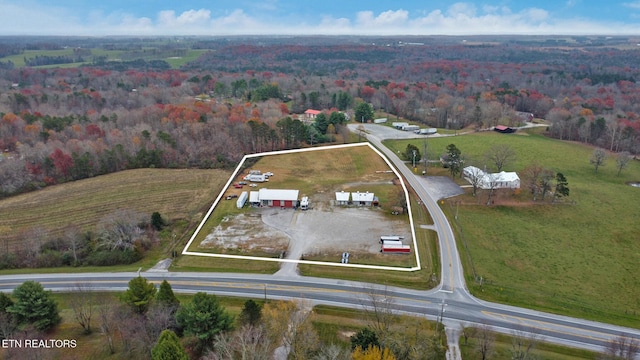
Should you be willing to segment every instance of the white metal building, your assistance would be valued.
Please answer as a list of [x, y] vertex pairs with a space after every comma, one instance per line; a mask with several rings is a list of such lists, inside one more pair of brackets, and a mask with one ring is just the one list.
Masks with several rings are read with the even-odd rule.
[[365, 193], [357, 192], [353, 192], [355, 193], [351, 193], [351, 196], [353, 204], [357, 205], [366, 206], [371, 206], [373, 202], [374, 198], [374, 193], [364, 192]]
[[262, 206], [277, 207], [277, 206], [284, 207], [292, 207], [297, 206], [298, 200], [299, 190], [277, 189], [269, 189], [263, 188], [258, 191], [259, 200]]
[[341, 191], [342, 192], [337, 192], [335, 193], [336, 199], [336, 204], [339, 205], [348, 205], [350, 198], [350, 194], [349, 192]]
[[251, 191], [249, 194], [249, 202], [251, 206], [259, 206], [260, 204], [259, 196], [259, 192], [257, 191]]

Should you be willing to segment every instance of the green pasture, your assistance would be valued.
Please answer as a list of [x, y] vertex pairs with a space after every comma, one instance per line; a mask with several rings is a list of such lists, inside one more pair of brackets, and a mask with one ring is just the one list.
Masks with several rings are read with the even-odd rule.
[[[458, 211], [458, 220], [454, 225], [469, 287], [473, 294], [483, 299], [633, 327], [640, 328], [640, 281], [636, 273], [640, 259], [638, 208], [640, 189], [626, 184], [632, 181], [640, 181], [640, 162], [632, 161], [619, 177], [612, 154], [596, 174], [589, 160], [594, 148], [582, 144], [563, 142], [532, 133], [500, 134], [492, 132], [485, 132], [452, 137], [428, 138], [429, 158], [435, 158], [445, 152], [447, 144], [455, 144], [470, 164], [482, 165], [483, 154], [495, 144], [509, 144], [515, 151], [518, 159], [505, 170], [520, 172], [535, 160], [544, 167], [564, 174], [569, 181], [570, 197], [560, 203], [552, 204], [549, 200], [533, 202], [525, 188], [519, 194], [503, 193], [496, 199], [494, 206], [485, 206], [487, 195], [481, 191], [475, 200], [469, 194], [446, 200], [443, 206], [450, 220]], [[414, 140], [388, 142], [387, 146], [395, 150], [401, 150]]]
[[[73, 48], [66, 48], [55, 50], [25, 50], [21, 53], [0, 58], [0, 62], [4, 62], [11, 61], [17, 67], [25, 67], [25, 58], [30, 59], [39, 56], [52, 56], [50, 57], [73, 55]], [[77, 67], [83, 65], [90, 65], [94, 58], [105, 56], [108, 61], [117, 61], [127, 52], [120, 50], [108, 50], [96, 48], [91, 50], [91, 55], [82, 56], [88, 61], [82, 62], [41, 66], [45, 68], [60, 67]], [[171, 67], [175, 69], [179, 68], [185, 64], [193, 61], [209, 50], [188, 50], [186, 56], [178, 57], [163, 57], [163, 55], [155, 56], [139, 56], [147, 60], [165, 60]]]

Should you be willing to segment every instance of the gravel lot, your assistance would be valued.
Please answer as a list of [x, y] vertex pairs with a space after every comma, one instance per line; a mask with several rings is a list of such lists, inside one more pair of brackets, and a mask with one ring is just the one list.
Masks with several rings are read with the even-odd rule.
[[239, 248], [249, 250], [263, 250], [276, 253], [287, 250], [287, 259], [300, 259], [303, 254], [326, 254], [346, 252], [357, 253], [378, 253], [380, 249], [379, 239], [380, 235], [404, 235], [406, 244], [411, 244], [411, 234], [408, 224], [401, 220], [391, 220], [384, 216], [382, 210], [368, 207], [343, 207], [324, 205], [304, 211], [300, 210], [273, 208], [256, 209], [255, 213], [228, 218], [219, 225], [206, 237], [201, 246], [220, 246], [224, 248]]

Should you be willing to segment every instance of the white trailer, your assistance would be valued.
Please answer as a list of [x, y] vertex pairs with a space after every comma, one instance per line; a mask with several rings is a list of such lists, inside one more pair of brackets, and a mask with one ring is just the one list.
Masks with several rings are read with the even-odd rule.
[[413, 131], [418, 130], [421, 128], [417, 125], [406, 125], [402, 127], [403, 132], [404, 131]]
[[378, 124], [382, 123], [386, 123], [387, 122], [387, 118], [377, 118], [379, 119], [374, 119], [373, 123]]
[[416, 130], [417, 135], [418, 134], [425, 135], [430, 135], [438, 133], [436, 128], [421, 128], [423, 129]]
[[248, 198], [248, 192], [244, 191], [245, 192], [242, 192], [237, 201], [237, 208], [240, 209], [244, 206]]
[[402, 241], [400, 240], [383, 240], [380, 242], [384, 245], [382, 246], [391, 245], [403, 245]]
[[401, 240], [405, 237], [394, 235], [384, 235], [380, 237], [380, 241], [381, 243], [386, 240]]

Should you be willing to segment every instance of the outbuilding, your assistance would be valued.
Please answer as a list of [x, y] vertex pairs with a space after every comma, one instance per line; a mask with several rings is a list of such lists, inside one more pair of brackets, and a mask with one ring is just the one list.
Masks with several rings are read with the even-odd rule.
[[299, 190], [281, 189], [269, 189], [263, 188], [258, 191], [259, 195], [259, 200], [262, 206], [277, 207], [286, 207], [291, 208], [297, 206], [298, 200]]
[[351, 193], [351, 196], [353, 204], [361, 206], [371, 206], [374, 200], [374, 193], [364, 192], [365, 193], [358, 192], [354, 192], [356, 193]]
[[350, 194], [349, 192], [341, 191], [335, 193], [336, 199], [336, 204], [339, 205], [344, 206], [348, 205], [348, 204], [350, 200]]
[[257, 191], [251, 191], [249, 194], [249, 202], [251, 206], [256, 206], [256, 207], [260, 205], [259, 194], [259, 192]]

